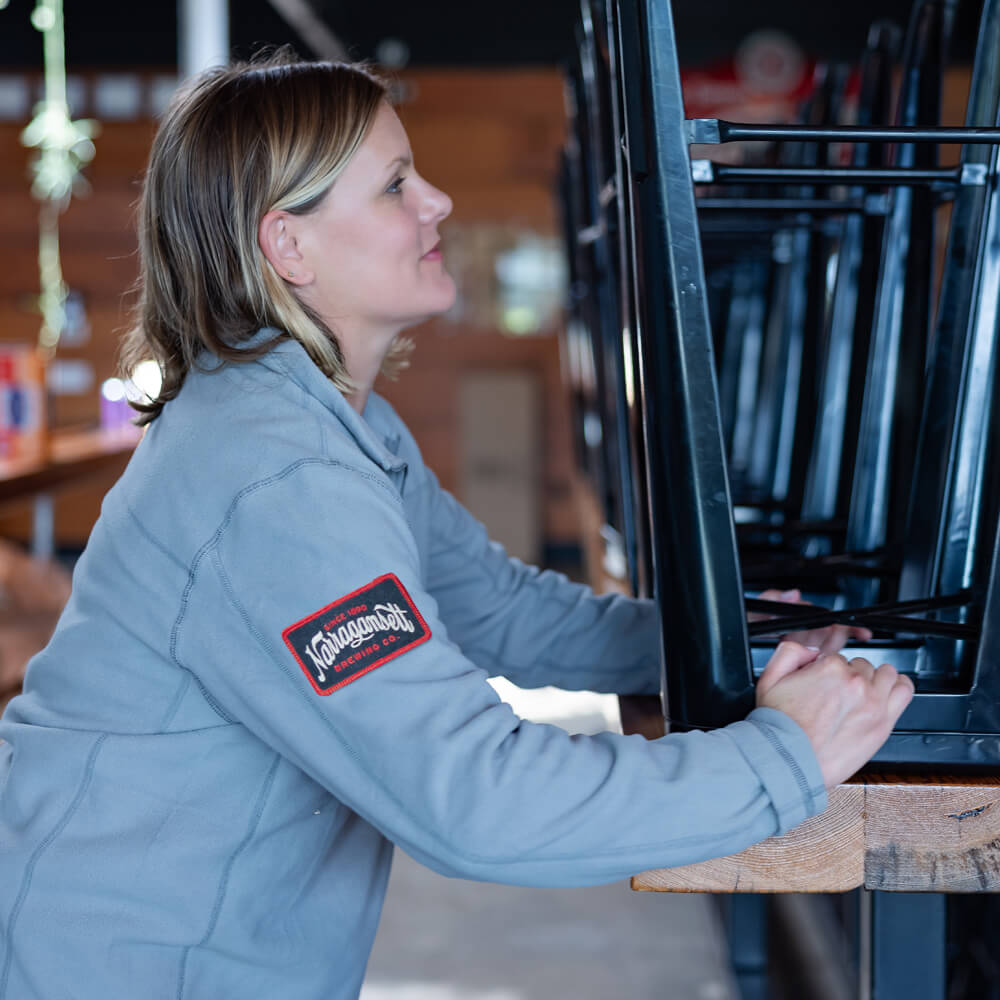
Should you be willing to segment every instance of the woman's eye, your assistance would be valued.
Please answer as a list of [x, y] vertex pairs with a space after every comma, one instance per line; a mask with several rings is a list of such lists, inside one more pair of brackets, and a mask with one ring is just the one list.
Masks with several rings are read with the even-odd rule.
[[401, 189], [404, 182], [405, 178], [401, 177], [397, 177], [389, 186], [387, 189], [387, 193], [396, 194], [401, 193]]

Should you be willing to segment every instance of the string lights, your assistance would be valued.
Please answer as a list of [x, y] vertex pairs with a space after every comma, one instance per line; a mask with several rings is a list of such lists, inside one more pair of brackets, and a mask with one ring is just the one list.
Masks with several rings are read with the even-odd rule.
[[[31, 17], [32, 25], [42, 33], [44, 46], [44, 98], [36, 107], [34, 117], [21, 134], [21, 143], [38, 151], [31, 164], [33, 178], [32, 193], [41, 202], [39, 214], [39, 266], [40, 288], [39, 304], [42, 315], [42, 324], [39, 336], [39, 349], [44, 360], [52, 359], [65, 323], [65, 307], [68, 290], [62, 275], [59, 244], [59, 216], [68, 205], [72, 194], [87, 190], [87, 185], [80, 171], [93, 158], [95, 151], [93, 140], [98, 131], [98, 123], [91, 120], [71, 121], [69, 113], [66, 84], [65, 48], [62, 0], [38, 0]], [[7, 0], [0, 0], [0, 9], [7, 6]]]

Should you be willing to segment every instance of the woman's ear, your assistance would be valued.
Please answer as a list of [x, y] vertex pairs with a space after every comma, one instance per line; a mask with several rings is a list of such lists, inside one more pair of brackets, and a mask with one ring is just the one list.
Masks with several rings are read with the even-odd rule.
[[295, 217], [284, 211], [274, 210], [265, 215], [261, 221], [258, 231], [258, 241], [262, 252], [280, 277], [291, 284], [301, 286], [309, 284], [313, 279], [312, 271], [307, 268], [302, 254], [299, 249], [295, 233]]

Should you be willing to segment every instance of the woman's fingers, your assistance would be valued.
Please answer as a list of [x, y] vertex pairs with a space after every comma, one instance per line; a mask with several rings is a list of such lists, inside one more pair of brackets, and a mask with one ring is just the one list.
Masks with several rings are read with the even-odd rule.
[[786, 640], [780, 643], [771, 657], [757, 684], [757, 693], [758, 701], [783, 678], [815, 660], [820, 652], [816, 649], [807, 647], [795, 642]]
[[888, 736], [913, 695], [913, 683], [888, 664], [877, 669], [866, 659], [858, 657], [848, 661], [838, 654], [825, 654], [798, 670], [790, 668], [800, 647], [783, 642], [780, 657], [776, 654], [772, 685], [758, 694], [758, 703], [784, 711], [800, 725], [810, 739], [828, 788], [843, 781], [871, 758]]
[[893, 726], [912, 699], [915, 692], [914, 684], [908, 676], [898, 675], [888, 697], [887, 702], [889, 710], [893, 715]]
[[886, 700], [888, 711], [893, 716], [893, 725], [913, 696], [914, 688], [912, 680], [905, 675], [901, 675], [890, 664], [883, 664], [875, 671], [874, 686]]
[[[866, 642], [872, 639], [872, 631], [865, 627], [836, 624], [823, 628], [787, 633], [782, 637], [805, 646], [817, 647], [824, 653], [837, 653], [851, 641]], [[772, 588], [762, 592], [758, 597], [763, 600], [778, 601], [806, 607], [811, 605], [801, 600], [801, 591], [797, 589], [782, 591]], [[759, 621], [766, 620], [772, 616], [757, 612], [751, 612], [748, 616], [749, 621]]]
[[898, 679], [899, 675], [895, 668], [890, 664], [883, 664], [878, 667], [874, 674], [874, 686], [887, 698]]
[[854, 673], [859, 674], [872, 683], [876, 675], [876, 669], [872, 663], [864, 658], [858, 657], [850, 660], [849, 664]]
[[[801, 592], [797, 589], [782, 591], [775, 588], [770, 588], [757, 595], [758, 599], [767, 601], [797, 604], [801, 603]], [[749, 620], [765, 620], [771, 615], [761, 612], [750, 612], [748, 616]]]
[[826, 629], [820, 631], [821, 638], [818, 644], [822, 652], [839, 652], [847, 643], [850, 637], [850, 630], [848, 626], [838, 624], [831, 626]]

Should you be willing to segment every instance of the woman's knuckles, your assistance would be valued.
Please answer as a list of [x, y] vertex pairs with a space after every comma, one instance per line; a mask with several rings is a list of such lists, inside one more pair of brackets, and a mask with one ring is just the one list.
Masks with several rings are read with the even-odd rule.
[[852, 673], [845, 680], [845, 689], [854, 701], [858, 704], [867, 704], [871, 699], [871, 685], [867, 677], [860, 673]]

